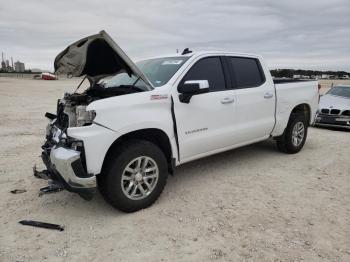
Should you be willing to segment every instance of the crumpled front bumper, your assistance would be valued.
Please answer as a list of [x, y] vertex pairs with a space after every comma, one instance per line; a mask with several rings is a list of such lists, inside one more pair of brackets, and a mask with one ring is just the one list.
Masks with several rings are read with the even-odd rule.
[[53, 181], [69, 191], [77, 193], [86, 199], [91, 199], [96, 188], [96, 176], [91, 174], [86, 173], [80, 156], [81, 152], [59, 146], [55, 146], [51, 148], [44, 148], [44, 151], [42, 153], [42, 160], [46, 166], [47, 170], [48, 179], [52, 179]]
[[41, 157], [47, 169], [41, 172], [34, 171], [34, 175], [39, 178], [48, 179], [53, 180], [56, 185], [69, 191], [77, 193], [85, 199], [91, 199], [95, 190], [97, 185], [96, 180], [96, 176], [87, 172], [85, 161], [85, 152], [82, 140], [80, 147], [74, 149], [71, 147], [71, 143], [68, 143], [69, 139], [65, 133], [60, 129], [54, 125], [54, 121], [48, 125], [46, 136], [47, 140], [42, 147], [43, 151]]

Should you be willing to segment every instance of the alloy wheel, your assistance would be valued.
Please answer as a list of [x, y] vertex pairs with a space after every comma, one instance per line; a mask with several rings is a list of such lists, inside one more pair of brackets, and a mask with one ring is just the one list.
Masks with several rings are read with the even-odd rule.
[[121, 179], [121, 185], [123, 193], [131, 200], [140, 200], [145, 198], [150, 195], [155, 188], [158, 181], [159, 175], [159, 171], [157, 163], [151, 158], [147, 156], [141, 156], [134, 159], [127, 164], [123, 172]]

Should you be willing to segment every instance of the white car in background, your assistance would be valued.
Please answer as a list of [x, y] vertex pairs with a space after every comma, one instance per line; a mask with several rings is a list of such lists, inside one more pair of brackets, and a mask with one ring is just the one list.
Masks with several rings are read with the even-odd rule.
[[332, 127], [340, 127], [350, 129], [350, 85], [337, 85], [332, 87], [329, 91], [320, 98], [319, 108], [318, 113], [316, 119], [315, 125], [321, 126]]

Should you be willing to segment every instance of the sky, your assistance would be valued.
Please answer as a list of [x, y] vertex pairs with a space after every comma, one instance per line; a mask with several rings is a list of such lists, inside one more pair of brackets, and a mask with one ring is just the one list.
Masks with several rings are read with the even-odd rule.
[[94, 34], [105, 29], [125, 52], [134, 60], [171, 53], [189, 46], [190, 50], [224, 50], [236, 52], [252, 53], [262, 55], [270, 68], [291, 68], [350, 71], [350, 0], [241, 0], [219, 0], [215, 1], [203, 0], [149, 0], [145, 1], [125, 0], [90, 1], [84, 0], [47, 0], [43, 1], [29, 0], [0, 0], [0, 50], [5, 53], [6, 58], [12, 57], [25, 63], [27, 68], [53, 69], [53, 62], [56, 55], [70, 44], [86, 36]]

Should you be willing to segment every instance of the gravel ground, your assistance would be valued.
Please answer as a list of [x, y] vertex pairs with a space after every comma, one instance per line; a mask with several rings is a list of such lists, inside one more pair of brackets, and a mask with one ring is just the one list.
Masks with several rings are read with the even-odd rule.
[[[311, 128], [304, 150], [295, 155], [288, 155], [277, 152], [273, 141], [267, 141], [199, 160], [179, 167], [175, 175], [169, 177], [167, 186], [158, 201], [150, 208], [131, 214], [125, 214], [115, 210], [106, 203], [99, 194], [90, 202], [85, 201], [77, 195], [64, 191], [59, 193], [38, 197], [38, 190], [47, 184], [32, 177], [32, 166], [36, 163], [42, 167], [39, 156], [46, 123], [43, 114], [47, 111], [54, 111], [57, 98], [61, 97], [64, 90], [73, 90], [79, 80], [40, 81], [0, 78], [0, 136], [1, 140], [0, 165], [0, 261], [240, 261], [350, 261], [350, 133], [346, 131]], [[62, 232], [19, 225], [18, 220], [29, 219], [63, 224], [66, 230]], [[10, 194], [13, 189], [25, 189], [24, 194]]]

